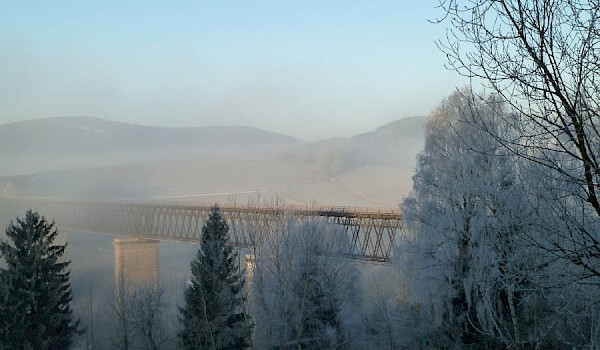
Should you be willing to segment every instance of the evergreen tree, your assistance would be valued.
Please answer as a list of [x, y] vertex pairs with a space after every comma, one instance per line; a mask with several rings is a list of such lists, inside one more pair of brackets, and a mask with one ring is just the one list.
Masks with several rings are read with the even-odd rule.
[[[324, 347], [330, 347], [334, 345], [325, 337], [330, 333], [337, 334], [341, 338], [341, 324], [340, 320], [341, 306], [342, 302], [334, 289], [339, 286], [335, 285], [335, 281], [324, 270], [328, 265], [312, 261], [304, 261], [300, 267], [301, 271], [294, 283], [293, 290], [296, 295], [299, 302], [298, 308], [302, 310], [300, 322], [301, 327], [297, 331], [296, 337], [300, 343], [307, 340]], [[336, 339], [332, 342], [339, 341], [343, 339]], [[329, 281], [325, 278], [330, 277]], [[317, 254], [317, 251], [311, 254]]]
[[0, 290], [0, 347], [4, 349], [69, 349], [78, 323], [74, 321], [70, 304], [72, 297], [69, 279], [70, 272], [68, 268], [70, 261], [58, 261], [64, 254], [66, 245], [54, 245], [53, 242], [58, 234], [53, 223], [48, 223], [43, 216], [28, 210], [24, 219], [17, 218], [16, 224], [12, 222], [6, 229], [6, 233], [12, 244], [7, 241], [0, 241], [0, 256], [6, 261], [6, 268], [0, 268], [0, 280], [2, 286]]
[[250, 346], [252, 327], [250, 317], [245, 309], [245, 298], [244, 291], [245, 277], [239, 267], [238, 254], [232, 247], [227, 245], [228, 226], [221, 214], [219, 208], [216, 204], [212, 209], [209, 216], [202, 229], [201, 245], [196, 258], [191, 264], [191, 284], [185, 291], [185, 307], [180, 309], [180, 319], [182, 326], [179, 336], [179, 346], [185, 349], [243, 349]]

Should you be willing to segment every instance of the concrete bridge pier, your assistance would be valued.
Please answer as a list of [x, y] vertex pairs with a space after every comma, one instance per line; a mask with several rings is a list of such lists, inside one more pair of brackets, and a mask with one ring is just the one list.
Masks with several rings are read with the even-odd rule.
[[126, 238], [116, 238], [113, 240], [114, 252], [114, 284], [116, 288], [132, 288], [142, 286], [157, 286], [159, 281], [159, 262], [158, 249], [159, 241], [157, 240], [134, 237], [128, 237]]

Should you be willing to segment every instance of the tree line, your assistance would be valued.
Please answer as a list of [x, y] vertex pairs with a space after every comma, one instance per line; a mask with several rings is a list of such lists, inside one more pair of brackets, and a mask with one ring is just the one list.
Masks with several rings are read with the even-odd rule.
[[412, 319], [404, 321], [406, 327], [415, 327], [412, 340], [402, 340], [413, 345], [425, 342], [432, 348], [476, 348], [497, 349], [579, 348], [594, 349], [600, 347], [600, 325], [598, 321], [600, 294], [600, 202], [597, 195], [600, 188], [599, 68], [600, 38], [599, 21], [600, 7], [596, 1], [574, 0], [561, 1], [555, 0], [443, 0], [438, 4], [443, 13], [438, 22], [447, 25], [447, 37], [437, 43], [448, 59], [448, 67], [471, 79], [471, 87], [456, 91], [432, 111], [428, 122], [425, 148], [419, 156], [412, 193], [402, 204], [411, 236], [397, 254], [409, 281], [412, 299], [405, 307], [412, 311]]
[[67, 246], [54, 243], [59, 231], [42, 216], [29, 210], [23, 219], [19, 218], [5, 229], [9, 240], [0, 242], [0, 256], [6, 263], [6, 268], [0, 268], [0, 349], [68, 349], [72, 348], [159, 349], [334, 348], [361, 348], [355, 334], [357, 321], [352, 311], [360, 301], [357, 283], [358, 271], [337, 254], [348, 249], [345, 233], [331, 225], [321, 222], [300, 223], [292, 217], [284, 216], [276, 223], [279, 229], [260, 246], [254, 248], [250, 267], [252, 275], [250, 286], [246, 286], [246, 271], [237, 251], [227, 244], [229, 227], [218, 206], [214, 206], [202, 228], [201, 240], [197, 254], [190, 265], [190, 273], [184, 288], [184, 301], [177, 304], [177, 325], [173, 326], [167, 314], [169, 306], [164, 299], [164, 287], [156, 283], [132, 285], [116, 283], [110, 304], [100, 312], [108, 315], [109, 322], [99, 328], [90, 297], [89, 310], [79, 310], [78, 317], [71, 306], [72, 296], [69, 280], [69, 261], [61, 260]]

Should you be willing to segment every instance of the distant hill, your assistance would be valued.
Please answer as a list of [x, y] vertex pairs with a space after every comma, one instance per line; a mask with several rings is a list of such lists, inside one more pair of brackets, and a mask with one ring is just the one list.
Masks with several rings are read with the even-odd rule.
[[55, 118], [0, 126], [0, 197], [17, 195], [28, 196], [74, 197], [113, 199], [141, 199], [217, 201], [237, 200], [243, 202], [256, 196], [263, 198], [279, 197], [292, 203], [310, 203], [314, 201], [334, 205], [393, 206], [410, 190], [416, 155], [423, 149], [425, 118], [416, 117], [403, 119], [386, 124], [373, 131], [348, 138], [339, 138], [313, 142], [301, 142], [291, 137], [253, 128], [233, 127], [189, 128], [159, 128], [113, 122], [92, 118]]
[[160, 159], [235, 156], [253, 156], [298, 143], [296, 139], [290, 136], [250, 127], [232, 126], [173, 128], [146, 126], [111, 121], [89, 117], [60, 117], [34, 120], [0, 125], [0, 176], [89, 167], [93, 166], [132, 163]]
[[371, 132], [359, 134], [349, 138], [338, 138], [325, 140], [307, 144], [300, 144], [292, 148], [284, 155], [284, 159], [302, 161], [317, 164], [321, 171], [329, 175], [334, 176], [366, 166], [396, 166], [410, 171], [414, 168], [417, 154], [424, 148], [426, 117], [410, 117], [388, 123]]
[[352, 139], [359, 142], [381, 143], [403, 143], [409, 140], [424, 140], [427, 117], [409, 117], [390, 122], [381, 126], [374, 131], [361, 134], [354, 136]]
[[63, 156], [73, 154], [77, 155], [165, 147], [224, 145], [288, 144], [297, 142], [295, 138], [277, 133], [249, 127], [231, 126], [180, 128], [172, 128], [145, 126], [111, 121], [89, 117], [63, 117], [42, 119], [0, 125], [0, 152], [31, 152], [58, 153]]

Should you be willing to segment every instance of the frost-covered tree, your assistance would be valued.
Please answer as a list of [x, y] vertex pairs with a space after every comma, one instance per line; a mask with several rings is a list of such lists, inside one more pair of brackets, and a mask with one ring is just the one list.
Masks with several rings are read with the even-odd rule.
[[410, 281], [409, 276], [401, 275], [395, 266], [377, 266], [366, 271], [371, 279], [366, 284], [368, 289], [365, 293], [365, 310], [363, 318], [363, 348], [374, 348], [384, 350], [418, 348], [418, 343], [414, 341], [421, 338], [418, 319], [418, 308], [412, 302], [407, 287]]
[[297, 222], [293, 217], [284, 218], [279, 230], [271, 232], [270, 236], [256, 252], [253, 288], [254, 297], [253, 306], [257, 323], [255, 337], [257, 346], [262, 348], [287, 347], [348, 348], [354, 340], [352, 326], [357, 323], [360, 308], [358, 302], [357, 271], [343, 255], [347, 250], [348, 239], [343, 231], [322, 222]]
[[[600, 294], [598, 288], [599, 281], [594, 273], [585, 271], [573, 256], [587, 250], [579, 245], [578, 233], [585, 232], [593, 233], [600, 231], [600, 221], [585, 208], [588, 204], [573, 199], [572, 194], [578, 192], [578, 186], [572, 183], [563, 182], [561, 177], [548, 176], [550, 172], [542, 165], [529, 163], [526, 174], [528, 190], [532, 205], [535, 209], [536, 229], [540, 233], [531, 237], [530, 242], [544, 259], [543, 267], [537, 278], [549, 305], [552, 305], [555, 341], [567, 344], [572, 347], [593, 348], [600, 348], [600, 324], [597, 317], [600, 313]], [[567, 254], [566, 246], [574, 251]], [[560, 240], [560, 247], [556, 241]], [[570, 162], [564, 162], [565, 166]]]
[[156, 350], [168, 348], [169, 338], [166, 316], [166, 304], [164, 298], [164, 290], [162, 285], [151, 282], [127, 285], [119, 284], [115, 288], [108, 308], [111, 312], [109, 316], [109, 322], [105, 330], [104, 339], [112, 349], [126, 350], [131, 349], [141, 349]]
[[48, 223], [43, 216], [28, 209], [24, 219], [18, 218], [7, 227], [6, 234], [10, 241], [0, 241], [0, 255], [6, 262], [6, 268], [0, 268], [0, 279], [3, 286], [0, 291], [0, 347], [7, 349], [68, 349], [77, 330], [77, 324], [72, 315], [71, 303], [72, 297], [69, 279], [69, 261], [61, 261], [66, 245], [54, 245], [54, 240], [58, 234], [53, 223]]
[[[578, 288], [600, 284], [600, 127], [598, 123], [600, 115], [600, 70], [598, 66], [600, 55], [599, 5], [597, 1], [583, 0], [441, 0], [439, 6], [445, 10], [444, 18], [451, 28], [446, 39], [439, 44], [448, 56], [450, 67], [478, 82], [482, 82], [495, 93], [501, 96], [517, 113], [506, 120], [519, 132], [509, 138], [496, 134], [493, 129], [488, 132], [514, 154], [538, 167], [537, 181], [544, 186], [536, 186], [531, 194], [538, 197], [541, 212], [548, 225], [543, 225], [548, 234], [538, 237], [536, 244], [558, 259], [562, 259], [573, 265], [569, 272], [578, 276], [562, 282], [579, 284]], [[591, 303], [600, 302], [600, 292], [597, 292]], [[477, 123], [486, 130], [485, 119]], [[548, 219], [548, 212], [558, 220]]]
[[[566, 317], [565, 326], [578, 325], [573, 333], [560, 335], [568, 342], [587, 347], [600, 347], [600, 331], [597, 320], [600, 297], [600, 174], [600, 70], [598, 66], [600, 55], [599, 5], [597, 1], [582, 0], [440, 0], [440, 6], [444, 11], [442, 23], [449, 24], [448, 36], [438, 44], [448, 57], [449, 66], [499, 95], [517, 112], [505, 121], [519, 132], [509, 137], [496, 134], [493, 128], [487, 131], [507, 149], [528, 163], [528, 167], [536, 172], [529, 172], [529, 194], [541, 222], [540, 228], [546, 234], [537, 236], [533, 243], [552, 258], [552, 270], [545, 277], [550, 283], [546, 291], [557, 306], [556, 310]], [[476, 121], [482, 129], [488, 129], [485, 119]]]
[[185, 291], [185, 306], [180, 309], [180, 319], [182, 328], [179, 334], [179, 346], [185, 349], [241, 349], [248, 348], [251, 344], [252, 322], [246, 309], [245, 282], [245, 276], [239, 265], [238, 254], [231, 246], [227, 245], [228, 231], [228, 224], [222, 216], [219, 207], [215, 205], [211, 210], [209, 217], [202, 229], [201, 244], [196, 257], [191, 264], [191, 274], [190, 284]]
[[468, 90], [455, 92], [433, 111], [428, 122], [425, 148], [418, 158], [413, 192], [403, 203], [406, 220], [412, 235], [412, 265], [419, 269], [412, 294], [418, 296], [424, 312], [432, 310], [430, 332], [432, 341], [452, 347], [483, 346], [487, 348], [520, 346], [538, 344], [545, 331], [532, 326], [541, 315], [531, 312], [536, 304], [536, 289], [530, 274], [535, 271], [538, 257], [527, 240], [532, 234], [531, 209], [518, 178], [519, 168], [517, 162], [494, 138], [473, 124], [474, 119], [487, 118], [487, 125], [495, 128], [498, 134], [511, 133], [499, 116], [507, 113], [500, 101], [491, 97], [484, 100], [473, 96]]

